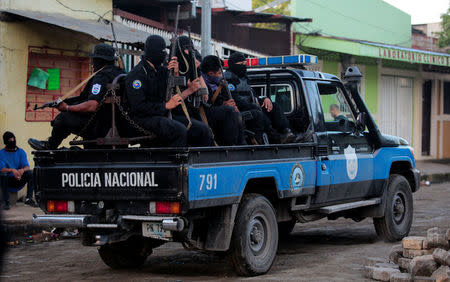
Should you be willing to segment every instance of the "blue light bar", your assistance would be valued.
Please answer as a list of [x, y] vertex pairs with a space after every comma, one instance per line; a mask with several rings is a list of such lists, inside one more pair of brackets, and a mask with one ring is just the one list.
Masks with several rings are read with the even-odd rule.
[[281, 64], [283, 63], [283, 57], [281, 56], [277, 57], [268, 57], [267, 59], [267, 63], [268, 65]]
[[283, 63], [286, 64], [292, 63], [297, 64], [299, 63], [299, 56], [297, 55], [295, 56], [284, 56], [284, 58]]
[[[318, 59], [317, 56], [305, 54], [301, 54], [299, 55], [293, 55], [281, 56], [271, 57], [251, 58], [247, 59], [247, 65], [250, 67], [278, 66], [301, 65], [313, 65], [318, 63]], [[225, 67], [228, 67], [228, 60], [224, 60]]]

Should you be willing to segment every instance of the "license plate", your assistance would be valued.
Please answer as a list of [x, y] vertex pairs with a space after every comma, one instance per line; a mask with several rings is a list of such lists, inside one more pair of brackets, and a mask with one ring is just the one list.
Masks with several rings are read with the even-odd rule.
[[166, 240], [170, 240], [172, 238], [172, 234], [171, 231], [165, 230], [162, 227], [162, 223], [147, 222], [143, 222], [142, 225], [142, 232], [144, 237], [148, 237], [156, 239]]

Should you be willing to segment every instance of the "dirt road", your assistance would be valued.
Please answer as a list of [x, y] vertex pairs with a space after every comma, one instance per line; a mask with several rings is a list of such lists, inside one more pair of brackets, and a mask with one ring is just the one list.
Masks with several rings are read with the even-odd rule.
[[[387, 257], [392, 244], [381, 241], [377, 238], [370, 218], [358, 223], [344, 218], [334, 221], [323, 220], [306, 224], [297, 224], [292, 234], [280, 242], [277, 258], [270, 272], [263, 276], [248, 278], [238, 277], [225, 257], [186, 251], [178, 244], [170, 243], [156, 249], [141, 269], [117, 271], [109, 269], [100, 259], [95, 248], [82, 246], [78, 240], [65, 240], [53, 242], [27, 245], [10, 250], [5, 260], [5, 273], [0, 277], [6, 281], [43, 280], [100, 280], [104, 281], [145, 280], [176, 281], [197, 280], [260, 280], [331, 281], [364, 280], [362, 269], [365, 256]], [[450, 182], [423, 188], [414, 194], [415, 204], [414, 221], [410, 235], [424, 235], [427, 229], [436, 226], [450, 228]]]

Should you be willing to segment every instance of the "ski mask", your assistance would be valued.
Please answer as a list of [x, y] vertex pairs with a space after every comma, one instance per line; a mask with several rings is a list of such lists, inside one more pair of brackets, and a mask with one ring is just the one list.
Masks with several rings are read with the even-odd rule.
[[[186, 78], [191, 80], [195, 79], [194, 78], [192, 71], [191, 70], [195, 67], [193, 66], [192, 65], [192, 60], [189, 55], [185, 53], [185, 50], [189, 50], [193, 45], [192, 41], [189, 37], [185, 36], [181, 36], [177, 38], [177, 40], [175, 50], [175, 55], [178, 59], [180, 76], [181, 75], [188, 77]], [[201, 56], [194, 48], [194, 54], [195, 58], [201, 62], [202, 61]]]
[[99, 70], [106, 65], [115, 63], [113, 62], [107, 61], [103, 59], [99, 58], [93, 58], [92, 60], [94, 72], [98, 71]]
[[166, 46], [165, 40], [160, 36], [158, 35], [152, 35], [147, 38], [147, 39], [145, 43], [144, 52], [144, 57], [148, 60], [156, 67], [161, 65], [164, 61], [167, 55], [166, 50], [165, 52]]
[[[12, 132], [6, 131], [3, 135], [3, 140], [6, 148], [10, 150], [12, 150], [16, 148], [16, 140], [15, 136]], [[9, 140], [12, 138], [13, 138], [13, 140]]]
[[237, 64], [237, 62], [245, 61], [246, 60], [245, 56], [241, 53], [237, 52], [234, 52], [229, 58], [228, 62], [230, 71], [237, 75], [240, 78], [242, 78], [246, 76], [247, 70], [247, 65]]

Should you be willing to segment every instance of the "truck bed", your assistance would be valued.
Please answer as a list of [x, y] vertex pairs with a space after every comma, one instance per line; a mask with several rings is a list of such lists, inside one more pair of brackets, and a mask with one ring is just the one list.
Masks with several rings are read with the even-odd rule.
[[[314, 157], [315, 143], [310, 143], [298, 144], [249, 146], [186, 148], [146, 148], [108, 149], [71, 149], [34, 152], [36, 193], [42, 204], [49, 200], [95, 201], [128, 201], [145, 202], [147, 206], [149, 201], [180, 201], [182, 205], [182, 211], [186, 211], [190, 208], [201, 207], [205, 205], [205, 201], [197, 201], [197, 195], [193, 195], [192, 186], [197, 185], [189, 176], [189, 170], [192, 172], [198, 169], [207, 171], [216, 168], [247, 166], [256, 165], [263, 167], [275, 162], [295, 162], [303, 159], [311, 161]], [[232, 175], [222, 176], [223, 186], [232, 182]], [[218, 191], [225, 195], [228, 191]], [[227, 201], [234, 201], [230, 197]]]

